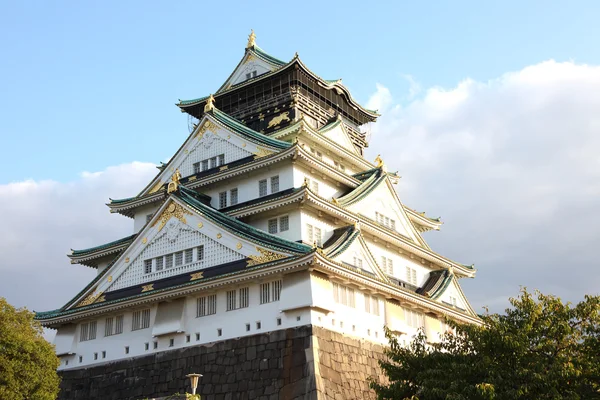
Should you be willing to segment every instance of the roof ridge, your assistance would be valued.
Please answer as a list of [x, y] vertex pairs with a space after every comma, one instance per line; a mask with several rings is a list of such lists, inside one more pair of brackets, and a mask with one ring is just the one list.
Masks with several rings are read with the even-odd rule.
[[74, 256], [81, 255], [95, 251], [105, 249], [114, 245], [121, 244], [133, 239], [137, 236], [137, 233], [107, 243], [89, 248], [85, 249], [75, 250], [71, 249], [72, 251], [70, 256]]

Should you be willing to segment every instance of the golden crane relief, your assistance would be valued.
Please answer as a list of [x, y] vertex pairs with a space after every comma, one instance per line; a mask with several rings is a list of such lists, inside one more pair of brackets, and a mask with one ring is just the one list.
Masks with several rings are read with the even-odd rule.
[[198, 280], [199, 279], [203, 279], [203, 271], [199, 272], [198, 272], [190, 274], [190, 281]]
[[276, 253], [266, 249], [256, 247], [256, 249], [260, 255], [250, 255], [247, 257], [251, 259], [247, 263], [247, 267], [248, 267], [282, 259], [287, 257], [281, 254]]
[[206, 113], [214, 109], [215, 108], [214, 105], [215, 99], [213, 95], [211, 93], [206, 101], [206, 103], [204, 109], [204, 113]]
[[384, 164], [384, 163], [380, 155], [377, 155], [376, 160], [375, 158], [376, 167], [379, 168], [383, 166]]
[[267, 129], [273, 127], [280, 125], [283, 121], [290, 121], [289, 115], [289, 111], [286, 111], [277, 116], [270, 120], [268, 124]]
[[167, 190], [167, 193], [172, 193], [178, 190], [178, 187], [180, 183], [181, 175], [179, 169], [176, 169], [174, 174], [173, 174], [171, 178], [171, 182], [169, 182]]
[[153, 284], [150, 284], [142, 286], [142, 288], [141, 293], [154, 290]]
[[255, 46], [256, 35], [255, 34], [252, 28], [250, 35], [248, 37], [247, 47], [245, 48], [251, 48]]
[[153, 226], [159, 224], [158, 231], [159, 232], [162, 230], [171, 217], [175, 217], [176, 218], [183, 223], [187, 223], [185, 215], [192, 215], [192, 213], [187, 210], [180, 205], [176, 203], [172, 202], [163, 212], [160, 216], [156, 221]]

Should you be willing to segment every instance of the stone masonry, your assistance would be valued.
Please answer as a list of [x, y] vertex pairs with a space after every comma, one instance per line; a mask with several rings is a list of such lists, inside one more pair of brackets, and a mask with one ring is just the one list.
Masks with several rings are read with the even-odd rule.
[[189, 391], [189, 382], [185, 375], [192, 372], [204, 374], [200, 381], [198, 391], [203, 400], [250, 399], [266, 400], [279, 399], [374, 399], [376, 395], [368, 388], [368, 378], [380, 376], [377, 360], [383, 356], [383, 348], [369, 342], [352, 338], [321, 328], [308, 325], [300, 327], [282, 330], [204, 345], [155, 353], [144, 357], [113, 362], [88, 368], [62, 371], [61, 390], [58, 399], [91, 399], [114, 400], [165, 397]]

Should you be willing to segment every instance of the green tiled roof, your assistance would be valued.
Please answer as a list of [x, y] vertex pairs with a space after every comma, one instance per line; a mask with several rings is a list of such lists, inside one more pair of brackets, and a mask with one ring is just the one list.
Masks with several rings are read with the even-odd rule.
[[113, 199], [109, 198], [111, 204], [114, 204], [125, 203], [132, 200], [136, 199], [138, 197], [128, 197], [130, 198], [118, 199]]
[[258, 56], [264, 60], [272, 64], [274, 64], [280, 66], [280, 67], [286, 65], [287, 63], [270, 55], [256, 45], [255, 45], [250, 49]]
[[118, 245], [129, 243], [136, 237], [136, 233], [132, 235], [128, 236], [108, 243], [93, 247], [85, 249], [77, 250], [72, 250], [71, 256], [79, 256], [83, 255], [108, 248]]
[[363, 180], [363, 183], [345, 195], [337, 199], [340, 205], [344, 206], [348, 206], [355, 203], [363, 198], [373, 191], [378, 185], [385, 181], [387, 174], [383, 172], [382, 168], [376, 168], [371, 175], [367, 178]]
[[220, 122], [224, 124], [236, 132], [239, 133], [255, 142], [275, 148], [285, 150], [293, 145], [291, 143], [272, 138], [251, 129], [242, 123], [236, 120], [225, 113], [215, 108], [210, 113]]
[[311, 246], [287, 240], [260, 230], [216, 210], [202, 203], [195, 191], [188, 189], [180, 185], [177, 197], [206, 217], [236, 234], [261, 245], [267, 246], [279, 251], [290, 252], [297, 254], [303, 254], [312, 250]]
[[201, 102], [207, 99], [208, 99], [209, 96], [205, 96], [199, 98], [188, 100], [180, 100], [179, 98], [179, 102], [178, 105], [186, 105], [193, 104], [199, 102]]
[[423, 286], [417, 290], [417, 293], [430, 296], [430, 298], [435, 299], [439, 298], [443, 293], [452, 281], [453, 275], [447, 270], [439, 270], [437, 271], [432, 271], [429, 276], [429, 277]]
[[325, 253], [328, 257], [332, 258], [344, 252], [353, 242], [360, 234], [360, 231], [356, 229], [353, 225], [342, 227], [334, 230], [333, 234], [327, 242], [323, 244], [323, 248]]

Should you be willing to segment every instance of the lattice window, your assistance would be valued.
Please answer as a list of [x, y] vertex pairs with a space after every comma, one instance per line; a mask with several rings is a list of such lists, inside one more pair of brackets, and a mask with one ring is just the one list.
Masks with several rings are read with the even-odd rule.
[[185, 252], [185, 264], [189, 264], [193, 262], [193, 249], [186, 249]]
[[393, 260], [384, 256], [382, 256], [382, 268], [384, 272], [390, 275], [393, 275]]
[[265, 179], [259, 181], [259, 197], [262, 197], [267, 195], [267, 180]]
[[216, 304], [217, 300], [216, 297], [216, 293], [211, 295], [205, 296], [197, 298], [197, 317], [202, 317], [204, 316], [216, 314]]
[[316, 227], [314, 227], [314, 239], [316, 243], [317, 246], [322, 246], [322, 232], [320, 228]]
[[174, 258], [175, 262], [174, 264], [175, 266], [179, 266], [183, 265], [183, 252], [177, 252], [174, 254]]
[[202, 171], [205, 171], [209, 169], [209, 160], [207, 159], [202, 161]]
[[415, 328], [421, 328], [425, 326], [425, 318], [424, 314], [408, 308], [404, 307], [403, 310], [404, 310], [405, 320], [408, 326]]
[[236, 188], [230, 190], [230, 202], [232, 206], [238, 204], [238, 189]]
[[222, 154], [218, 156], [218, 166], [221, 166], [225, 164], [225, 156], [226, 155]]
[[113, 335], [120, 334], [123, 332], [123, 315], [118, 315], [120, 316], [106, 318], [105, 321], [105, 336], [109, 336]]
[[271, 184], [271, 193], [275, 193], [279, 191], [279, 177], [278, 175], [270, 178]]
[[160, 271], [163, 270], [164, 264], [164, 257], [162, 256], [158, 257], [155, 260], [156, 271]]
[[239, 288], [239, 308], [245, 308], [249, 307], [249, 287]]
[[365, 311], [374, 315], [378, 316], [380, 315], [379, 308], [379, 301], [377, 297], [364, 294]]
[[277, 218], [272, 219], [268, 220], [268, 233], [272, 234], [276, 234], [278, 231], [278, 222]]
[[223, 208], [227, 207], [227, 192], [225, 191], [219, 193], [219, 208]]
[[311, 245], [314, 241], [314, 229], [312, 225], [308, 224], [306, 226], [307, 238], [307, 240]]
[[[233, 250], [195, 230], [184, 227], [183, 225], [175, 242], [169, 240], [166, 234], [167, 228], [163, 229], [164, 234], [148, 244], [141, 254], [132, 260], [127, 268], [113, 283], [110, 287], [110, 291], [141, 284], [147, 282], [226, 263], [242, 259], [243, 255]], [[148, 275], [144, 273], [144, 259], [155, 259], [154, 271]], [[179, 253], [181, 257], [188, 258], [179, 265], [175, 265], [175, 258], [174, 253]], [[181, 254], [185, 254], [186, 250], [195, 253], [194, 262], [188, 263], [189, 257]], [[162, 260], [164, 269], [160, 270], [158, 258]]]
[[147, 274], [151, 273], [152, 271], [152, 260], [150, 259], [148, 260], [144, 260], [144, 273]]
[[273, 282], [262, 283], [260, 286], [260, 304], [269, 303], [275, 301], [279, 301], [281, 292], [282, 280], [272, 281]]
[[216, 168], [217, 166], [217, 157], [213, 157], [209, 159], [209, 163], [210, 167], [208, 168]]
[[235, 310], [237, 305], [236, 299], [237, 297], [237, 291], [235, 290], [230, 290], [232, 291], [227, 291], [226, 295], [227, 305], [227, 311]]
[[363, 266], [363, 260], [357, 257], [353, 257], [353, 265], [358, 268], [362, 268]]
[[376, 220], [379, 224], [384, 226], [390, 229], [395, 230], [396, 228], [396, 221], [378, 212], [376, 212]]
[[120, 315], [115, 317], [115, 329], [114, 334], [121, 334], [123, 331], [123, 327], [124, 315]]
[[281, 232], [290, 230], [289, 229], [289, 216], [285, 215], [287, 216], [281, 216], [279, 219], [279, 229]]
[[197, 162], [193, 164], [193, 173], [196, 174], [200, 172], [201, 172], [201, 163], [199, 162]]
[[149, 328], [150, 324], [150, 309], [144, 309], [146, 310], [141, 310], [133, 312], [132, 325], [132, 331]]
[[113, 335], [113, 327], [114, 317], [110, 317], [105, 319], [105, 336], [109, 336]]

